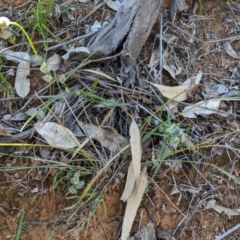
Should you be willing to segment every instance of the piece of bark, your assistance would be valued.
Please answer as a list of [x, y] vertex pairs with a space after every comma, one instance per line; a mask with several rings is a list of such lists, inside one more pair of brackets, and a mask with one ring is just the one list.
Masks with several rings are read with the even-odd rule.
[[178, 11], [183, 11], [184, 9], [185, 4], [185, 0], [171, 0], [170, 4], [169, 15], [169, 20], [170, 22], [174, 22], [175, 17]]
[[153, 223], [149, 223], [147, 226], [146, 228], [146, 226], [142, 226], [140, 230], [136, 233], [135, 233], [133, 237], [129, 238], [129, 240], [156, 240], [155, 228], [154, 227]]
[[135, 62], [135, 61], [139, 55], [142, 48], [150, 34], [154, 24], [155, 24], [160, 13], [160, 11], [162, 4], [162, 0], [140, 0], [139, 3], [135, 18], [132, 25], [126, 40], [123, 47], [123, 50], [127, 51], [128, 55], [124, 60], [126, 64], [130, 65]]
[[[127, 53], [121, 56], [121, 60], [122, 64], [121, 73], [124, 76], [128, 76], [124, 79], [125, 86], [127, 86], [136, 83], [137, 76], [137, 72], [135, 64], [136, 60], [139, 55], [141, 50], [148, 38], [150, 34], [154, 24], [155, 24], [159, 15], [162, 4], [162, 0], [141, 0], [139, 3], [138, 10], [131, 28], [126, 40], [123, 46], [123, 50]], [[138, 81], [136, 85], [140, 86], [142, 84]]]
[[113, 54], [120, 45], [122, 45], [128, 34], [130, 30], [140, 3], [140, 1], [136, 0], [131, 0], [127, 1], [125, 0], [121, 5], [115, 15], [113, 19], [96, 35], [91, 38], [87, 46], [90, 51], [96, 53], [93, 55], [109, 55]]
[[127, 52], [121, 57], [122, 67], [121, 73], [129, 77], [129, 85], [135, 81], [136, 75], [135, 67], [134, 67], [136, 60], [139, 55], [142, 48], [150, 34], [153, 26], [156, 22], [160, 12], [163, 0], [124, 0], [115, 15], [115, 16], [106, 27], [105, 27], [95, 36], [90, 40], [87, 47], [91, 52], [95, 52], [96, 55], [108, 55], [113, 54], [116, 50], [121, 51]]

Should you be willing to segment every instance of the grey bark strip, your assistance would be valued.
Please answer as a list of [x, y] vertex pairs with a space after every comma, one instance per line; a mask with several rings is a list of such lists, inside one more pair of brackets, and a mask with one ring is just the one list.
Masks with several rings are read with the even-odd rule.
[[122, 49], [128, 51], [127, 57], [125, 57], [124, 61], [126, 65], [131, 65], [135, 63], [135, 61], [139, 55], [142, 48], [148, 38], [153, 26], [158, 18], [162, 4], [162, 0], [130, 0], [128, 1], [124, 1], [118, 10], [115, 16], [106, 27], [101, 30], [97, 35], [90, 39], [88, 46], [89, 50], [93, 52], [97, 52], [98, 54], [107, 55], [113, 54], [117, 49], [122, 47]]

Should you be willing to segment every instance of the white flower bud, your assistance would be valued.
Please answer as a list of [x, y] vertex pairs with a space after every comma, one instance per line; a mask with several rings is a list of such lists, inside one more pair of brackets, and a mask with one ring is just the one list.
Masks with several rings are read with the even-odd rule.
[[7, 29], [10, 24], [10, 20], [6, 17], [0, 17], [0, 29]]

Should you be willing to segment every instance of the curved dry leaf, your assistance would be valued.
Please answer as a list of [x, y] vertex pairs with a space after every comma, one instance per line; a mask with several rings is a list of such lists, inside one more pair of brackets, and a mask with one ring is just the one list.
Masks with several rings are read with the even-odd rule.
[[193, 85], [201, 84], [200, 83], [202, 76], [202, 71], [199, 71], [197, 75], [195, 76], [193, 76], [189, 78], [184, 82], [183, 82], [182, 86], [187, 86], [189, 88]]
[[99, 127], [91, 124], [87, 124], [79, 121], [78, 123], [79, 125], [87, 136], [92, 139], [97, 140], [101, 145], [109, 150], [114, 153], [118, 152], [128, 144], [128, 140], [119, 134], [118, 133], [116, 130], [110, 127]]
[[218, 112], [216, 110], [218, 109], [221, 102], [221, 100], [217, 99], [212, 99], [208, 101], [201, 101], [192, 106], [189, 106], [185, 107], [182, 113], [184, 117], [191, 118], [196, 118], [196, 115], [209, 115], [215, 113], [213, 114], [218, 114]]
[[188, 98], [187, 93], [189, 87], [185, 86], [177, 86], [171, 87], [158, 84], [150, 83], [154, 86], [160, 91], [163, 96], [169, 99], [172, 99], [176, 101], [184, 101]]
[[217, 84], [211, 87], [212, 88], [207, 88], [206, 92], [204, 98], [205, 96], [205, 99], [215, 98], [219, 96], [220, 95], [225, 94], [229, 92], [229, 89], [223, 84]]
[[61, 57], [57, 54], [54, 54], [53, 56], [47, 59], [47, 63], [49, 67], [50, 71], [57, 71], [59, 69], [59, 65], [61, 61]]
[[30, 61], [31, 59], [29, 55], [28, 54], [25, 56], [25, 60], [27, 61], [21, 61], [18, 66], [16, 74], [15, 83], [15, 88], [18, 95], [23, 98], [27, 96], [29, 94], [30, 90], [30, 81], [28, 77], [30, 74]]
[[231, 42], [227, 42], [224, 47], [225, 47], [225, 50], [227, 54], [236, 59], [240, 59], [240, 55], [233, 49], [230, 43]]
[[160, 62], [160, 49], [158, 48], [156, 48], [153, 52], [150, 59], [149, 63], [149, 67], [156, 67]]
[[163, 65], [163, 69], [164, 69], [170, 74], [172, 78], [176, 79], [175, 74], [175, 72], [173, 68], [172, 70], [173, 65], [171, 65], [171, 66], [166, 64], [165, 62]]
[[147, 175], [144, 170], [140, 176], [140, 177], [136, 183], [131, 195], [127, 201], [127, 203], [124, 217], [122, 229], [121, 240], [127, 240], [129, 237], [132, 226], [139, 206], [141, 202], [145, 189], [147, 185], [148, 179], [147, 180]]
[[176, 79], [176, 76], [180, 74], [182, 72], [182, 68], [175, 63], [169, 62], [169, 53], [168, 49], [166, 49], [163, 54], [163, 69], [165, 69], [170, 74], [172, 78]]
[[71, 54], [72, 53], [76, 53], [83, 52], [89, 54], [90, 54], [90, 51], [85, 47], [80, 47], [74, 48], [76, 47], [72, 46], [71, 47], [64, 50], [68, 51], [63, 55], [62, 56], [63, 59], [65, 60], [69, 59], [69, 58]]
[[4, 131], [5, 130], [0, 129], [0, 136], [13, 136], [9, 133]]
[[137, 124], [135, 120], [133, 118], [130, 127], [130, 144], [132, 157], [133, 167], [133, 173], [135, 177], [135, 179], [136, 181], [139, 177], [140, 176], [141, 164], [142, 151], [141, 146], [141, 138], [139, 129]]
[[66, 128], [59, 124], [52, 122], [48, 122], [44, 123], [42, 122], [38, 122], [34, 124], [34, 126], [35, 130], [46, 140], [49, 145], [65, 148], [73, 148], [78, 146], [78, 140], [70, 130]]
[[184, 117], [189, 118], [197, 118], [196, 114], [194, 112], [195, 107], [193, 106], [186, 106], [183, 111], [182, 114]]
[[195, 109], [195, 113], [198, 115], [208, 115], [214, 113], [216, 113], [216, 111], [219, 107], [221, 100], [217, 99], [212, 99], [206, 102], [203, 101], [199, 102], [200, 106]]
[[133, 163], [131, 160], [128, 170], [127, 177], [124, 190], [123, 192], [120, 200], [125, 201], [123, 202], [127, 201], [127, 200], [130, 196], [132, 192], [136, 181], [135, 177], [133, 173], [134, 171], [133, 167]]
[[116, 82], [116, 80], [110, 76], [99, 70], [86, 69], [82, 70], [85, 72], [89, 72], [100, 76], [104, 77], [108, 79]]
[[196, 85], [200, 83], [202, 76], [202, 71], [197, 72], [199, 73], [193, 78], [195, 78], [194, 83], [195, 85], [196, 83]]
[[205, 207], [207, 209], [213, 209], [219, 213], [222, 214], [220, 213], [225, 213], [228, 217], [240, 215], [240, 209], [233, 209], [224, 207], [220, 205], [216, 204], [216, 200], [213, 199], [213, 200], [208, 201]]
[[24, 52], [16, 52], [9, 50], [7, 50], [2, 53], [5, 54], [7, 60], [13, 61], [15, 62], [19, 62], [19, 63], [16, 74], [15, 81], [15, 88], [18, 95], [23, 98], [27, 96], [30, 91], [30, 81], [28, 77], [30, 74], [30, 66], [31, 58], [29, 54]]
[[25, 114], [26, 113], [20, 112], [18, 113], [11, 118], [10, 121], [23, 121], [27, 119], [29, 117]]

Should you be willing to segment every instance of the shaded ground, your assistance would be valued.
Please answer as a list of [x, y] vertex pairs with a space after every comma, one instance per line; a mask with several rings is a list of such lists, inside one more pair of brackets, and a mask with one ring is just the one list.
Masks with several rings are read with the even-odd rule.
[[[203, 163], [212, 163], [239, 178], [240, 170], [240, 164], [238, 152], [239, 144], [239, 102], [224, 102], [221, 109], [233, 109], [229, 116], [222, 118], [218, 116], [210, 117], [205, 119], [201, 116], [196, 120], [181, 119], [182, 127], [192, 125], [203, 129], [200, 136], [193, 130], [192, 135], [201, 142], [226, 135], [219, 140], [211, 142], [212, 145], [222, 145], [222, 148], [218, 147], [208, 148], [202, 152], [192, 153], [191, 160], [199, 161], [199, 164], [186, 163], [180, 171], [176, 172], [172, 171], [163, 164], [144, 196], [132, 229], [132, 233], [137, 232], [142, 224], [143, 226], [152, 221], [158, 231], [158, 239], [165, 239], [169, 240], [178, 239], [184, 239], [210, 240], [221, 234], [240, 223], [240, 216], [228, 216], [224, 213], [219, 213], [212, 209], [206, 209], [208, 201], [214, 199], [220, 205], [230, 209], [239, 209], [240, 203], [240, 186], [230, 177], [210, 165]], [[99, 182], [98, 189], [102, 196], [97, 210], [89, 203], [68, 221], [73, 209], [63, 210], [64, 208], [73, 206], [76, 200], [66, 199], [70, 196], [68, 192], [67, 183], [63, 181], [53, 190], [54, 181], [57, 171], [53, 170], [39, 169], [3, 171], [0, 176], [0, 232], [0, 239], [14, 239], [21, 214], [21, 209], [25, 210], [23, 226], [20, 239], [50, 239], [52, 233], [54, 239], [119, 239], [126, 205], [120, 200], [124, 187], [125, 178], [121, 175], [126, 173], [129, 161], [122, 163], [120, 159], [113, 167], [106, 172]], [[178, 81], [184, 80], [191, 76], [195, 76], [199, 70], [203, 70], [203, 83], [192, 92], [193, 99], [188, 99], [189, 104], [202, 100], [201, 90], [219, 82], [237, 89], [239, 85], [239, 78], [234, 76], [228, 69], [236, 67], [235, 72], [239, 65], [238, 60], [227, 55], [223, 48], [224, 39], [232, 36], [239, 26], [240, 16], [236, 11], [233, 17], [230, 11], [222, 7], [225, 1], [207, 1], [201, 13], [193, 22], [196, 26], [197, 34], [194, 36], [198, 39], [192, 44], [182, 30], [188, 31], [188, 27], [179, 29], [180, 21], [175, 21], [176, 27], [171, 24], [165, 25], [166, 34], [175, 35], [180, 38], [174, 47], [177, 58], [184, 67]], [[0, 158], [0, 166], [37, 166], [35, 161], [28, 159], [18, 159], [4, 156]], [[44, 85], [44, 81], [40, 79], [40, 72], [31, 72], [31, 93], [40, 89]], [[157, 23], [141, 56], [149, 59], [153, 46], [154, 34], [158, 33], [159, 27]], [[2, 147], [1, 151], [5, 153], [20, 152], [20, 147]], [[240, 239], [240, 229], [239, 229], [224, 239], [235, 240]], [[171, 85], [173, 81], [165, 70], [163, 80], [166, 85]], [[14, 7], [23, 4], [19, 1], [2, 1], [3, 3]], [[77, 12], [84, 15], [92, 8], [91, 4], [78, 3], [83, 5], [86, 12], [82, 11]], [[60, 159], [60, 151], [51, 150], [51, 154], [56, 156], [53, 160]], [[92, 119], [101, 115], [101, 111], [90, 112]], [[231, 45], [239, 52], [238, 39]], [[148, 177], [152, 176], [153, 170], [148, 168]], [[150, 156], [146, 155], [143, 162], [150, 161]], [[89, 221], [89, 212], [96, 210]], [[190, 1], [186, 6], [186, 11], [190, 11]], [[227, 136], [231, 131], [236, 131], [235, 135]], [[19, 107], [23, 107], [23, 102], [19, 101]], [[91, 148], [87, 144], [87, 151], [91, 152]], [[84, 227], [79, 233], [79, 229], [85, 223]], [[181, 155], [181, 159], [190, 159]], [[225, 145], [231, 146], [226, 150]], [[168, 8], [167, 2], [164, 9]], [[4, 104], [0, 107], [4, 110]], [[207, 44], [202, 43], [213, 41]], [[105, 13], [109, 11], [107, 7]], [[29, 156], [26, 151], [25, 156]]]

